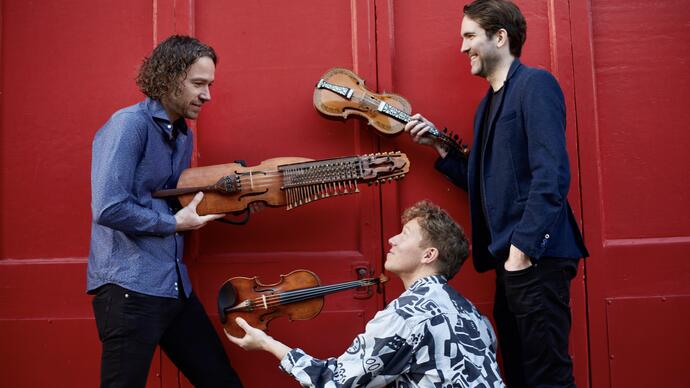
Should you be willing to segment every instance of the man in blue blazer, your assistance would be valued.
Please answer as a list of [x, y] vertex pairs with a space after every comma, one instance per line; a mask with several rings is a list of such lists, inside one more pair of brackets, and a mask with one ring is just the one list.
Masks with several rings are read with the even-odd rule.
[[567, 199], [570, 181], [569, 161], [566, 149], [564, 97], [558, 83], [549, 72], [524, 65], [518, 59], [526, 37], [526, 22], [518, 7], [506, 0], [477, 0], [465, 6], [461, 29], [462, 51], [470, 57], [472, 74], [485, 78], [491, 86], [476, 112], [474, 122], [474, 143], [467, 159], [458, 152], [446, 150], [441, 143], [426, 134], [434, 125], [417, 113], [405, 128], [417, 143], [434, 146], [440, 156], [435, 167], [459, 186], [468, 191], [472, 226], [472, 253], [475, 267], [479, 272], [495, 269], [497, 273], [494, 312], [507, 382], [510, 387], [573, 387], [572, 362], [568, 353], [568, 339], [571, 321], [569, 302], [570, 281], [576, 275], [578, 259], [589, 256]]

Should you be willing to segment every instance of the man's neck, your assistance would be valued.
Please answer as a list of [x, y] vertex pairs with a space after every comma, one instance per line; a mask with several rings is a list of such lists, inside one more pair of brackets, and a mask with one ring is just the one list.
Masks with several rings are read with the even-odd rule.
[[178, 120], [181, 117], [173, 112], [175, 111], [170, 106], [170, 102], [164, 97], [160, 99], [161, 104], [166, 112], [166, 113], [171, 124]]
[[495, 92], [501, 89], [507, 77], [512, 63], [515, 58], [511, 55], [506, 55], [508, 56], [503, 56], [493, 72], [486, 77], [487, 80], [490, 84], [493, 91]]
[[418, 280], [430, 276], [439, 275], [438, 271], [428, 270], [421, 270], [406, 276], [401, 274], [400, 277], [403, 283], [405, 290], [407, 290]]

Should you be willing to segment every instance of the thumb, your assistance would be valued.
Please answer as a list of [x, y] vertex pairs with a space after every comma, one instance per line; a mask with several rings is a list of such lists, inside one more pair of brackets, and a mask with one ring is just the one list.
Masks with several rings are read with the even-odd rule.
[[243, 318], [239, 317], [238, 316], [235, 320], [235, 321], [239, 327], [243, 329], [246, 332], [248, 332], [248, 329], [252, 328]]
[[196, 194], [187, 206], [188, 207], [195, 211], [198, 205], [201, 201], [203, 199], [204, 193], [200, 191]]

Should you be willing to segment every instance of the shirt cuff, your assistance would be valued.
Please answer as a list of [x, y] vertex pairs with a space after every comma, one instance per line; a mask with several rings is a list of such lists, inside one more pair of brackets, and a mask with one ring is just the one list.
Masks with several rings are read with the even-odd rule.
[[166, 235], [174, 234], [176, 231], [176, 220], [174, 216], [175, 215], [167, 214], [163, 214], [161, 217], [161, 222], [163, 230], [163, 234], [168, 234]]
[[298, 348], [293, 348], [286, 354], [280, 362], [279, 366], [282, 371], [288, 374], [291, 374], [292, 370], [295, 366], [295, 362], [307, 354], [304, 351]]

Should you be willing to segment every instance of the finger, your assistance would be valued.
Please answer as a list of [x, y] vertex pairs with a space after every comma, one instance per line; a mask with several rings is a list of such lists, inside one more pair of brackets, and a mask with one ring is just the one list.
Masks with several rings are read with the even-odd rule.
[[200, 191], [196, 194], [187, 206], [188, 207], [196, 212], [196, 209], [198, 205], [201, 201], [203, 199], [204, 193]]
[[232, 335], [224, 328], [224, 331], [228, 340], [236, 345], [241, 346], [243, 341], [242, 342], [242, 338], [239, 338]]
[[218, 219], [226, 216], [226, 214], [211, 214], [207, 215], [199, 216], [200, 221], [204, 223]]

